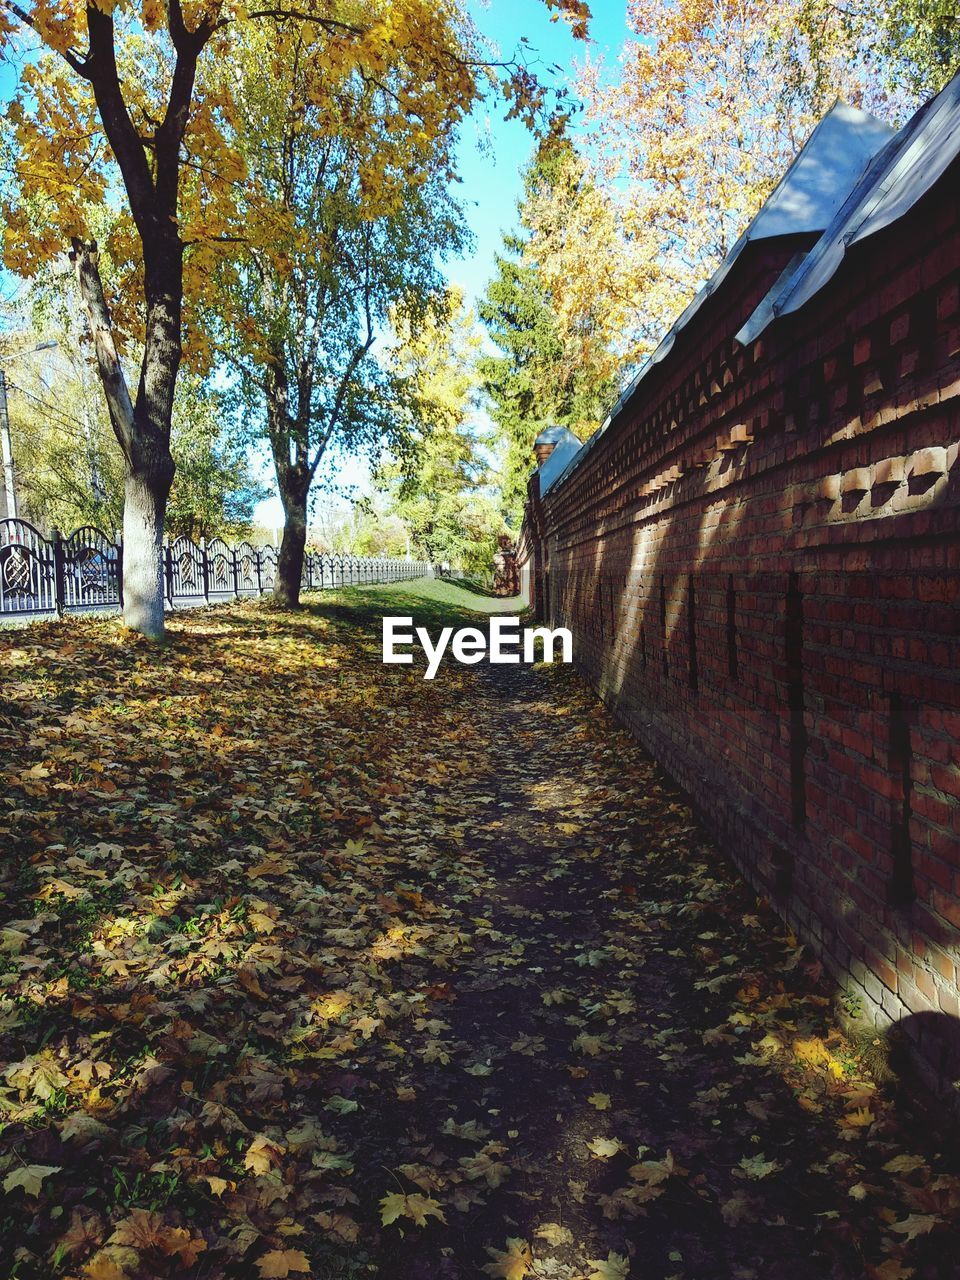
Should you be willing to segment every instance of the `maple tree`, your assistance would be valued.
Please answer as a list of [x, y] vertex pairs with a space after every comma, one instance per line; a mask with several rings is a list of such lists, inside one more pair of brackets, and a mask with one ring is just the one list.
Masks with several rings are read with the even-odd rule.
[[0, 834], [18, 856], [0, 861], [0, 1274], [35, 1280], [212, 1280], [315, 1275], [633, 1277], [775, 1275], [788, 1258], [792, 1280], [950, 1280], [956, 1255], [960, 1178], [955, 1149], [902, 1110], [899, 1085], [868, 1068], [875, 1027], [860, 1054], [838, 1027], [820, 967], [722, 860], [679, 793], [567, 668], [452, 667], [428, 684], [416, 669], [382, 666], [372, 641], [382, 616], [408, 612], [429, 629], [476, 620], [488, 598], [436, 580], [333, 593], [295, 615], [248, 604], [175, 616], [166, 650], [128, 641], [115, 619], [73, 620], [0, 634]]
[[[2, 0], [0, 35], [6, 46], [28, 32], [40, 47], [22, 60], [19, 85], [7, 113], [14, 129], [15, 185], [4, 203], [6, 263], [26, 275], [69, 244], [111, 421], [125, 460], [124, 544], [124, 615], [129, 627], [156, 638], [164, 630], [160, 549], [166, 503], [174, 472], [170, 432], [176, 384], [185, 345], [200, 362], [206, 346], [189, 313], [216, 261], [233, 244], [276, 232], [276, 218], [257, 219], [237, 206], [247, 172], [234, 140], [237, 108], [230, 77], [207, 75], [212, 64], [228, 63], [269, 24], [270, 40], [259, 42], [262, 82], [282, 81], [305, 32], [314, 44], [304, 98], [337, 129], [336, 97], [351, 80], [377, 87], [387, 67], [401, 68], [390, 132], [408, 141], [443, 138], [489, 82], [501, 79], [513, 113], [529, 118], [542, 104], [543, 91], [525, 65], [485, 62], [456, 0], [389, 0], [360, 4], [350, 0], [317, 0], [304, 9], [262, 9], [232, 0], [128, 0], [120, 4], [62, 0]], [[583, 39], [589, 12], [584, 0], [544, 0]], [[122, 362], [126, 338], [136, 334], [142, 351], [134, 390]], [[385, 196], [384, 175], [372, 158], [366, 188], [375, 207]], [[102, 251], [93, 233], [105, 203], [116, 207]], [[417, 182], [417, 158], [430, 148], [411, 147], [405, 178]], [[352, 123], [357, 135], [372, 123], [361, 117]]]

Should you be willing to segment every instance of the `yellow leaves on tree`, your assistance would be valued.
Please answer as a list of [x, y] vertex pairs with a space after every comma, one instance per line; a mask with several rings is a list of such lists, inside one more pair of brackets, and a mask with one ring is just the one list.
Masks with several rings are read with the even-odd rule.
[[883, 95], [869, 101], [870, 76], [838, 11], [824, 4], [815, 59], [803, 28], [803, 5], [797, 0], [747, 0], [741, 4], [703, 4], [701, 0], [630, 0], [626, 12], [630, 33], [614, 70], [597, 59], [584, 66], [578, 87], [588, 106], [577, 154], [566, 157], [560, 181], [540, 190], [524, 212], [533, 230], [526, 250], [553, 302], [567, 359], [594, 359], [605, 373], [635, 366], [653, 349], [759, 208], [816, 123], [837, 97], [889, 113], [897, 109]]
[[[215, 7], [196, 2], [172, 7], [159, 0], [104, 1], [91, 10], [73, 0], [35, 0], [0, 16], [0, 36], [13, 42], [27, 29], [41, 41], [39, 55], [22, 61], [19, 84], [8, 109], [15, 179], [3, 204], [5, 265], [25, 277], [37, 273], [76, 236], [99, 239], [109, 284], [114, 328], [121, 339], [138, 336], [142, 322], [142, 209], [137, 215], [134, 188], [160, 173], [165, 137], [175, 115], [187, 121], [178, 153], [162, 181], [175, 183], [175, 222], [187, 252], [184, 265], [188, 358], [213, 358], [192, 322], [191, 305], [214, 284], [217, 271], [228, 270], [239, 245], [254, 245], [266, 256], [313, 248], [295, 241], [291, 207], [277, 184], [259, 188], [256, 216], [250, 216], [247, 141], [256, 144], [260, 121], [242, 108], [237, 89], [252, 64], [265, 88], [286, 83], [292, 66], [298, 67], [299, 103], [280, 105], [318, 120], [320, 128], [361, 148], [360, 185], [369, 217], [394, 209], [404, 187], [453, 170], [452, 133], [480, 94], [499, 82], [482, 40], [457, 0], [377, 0], [358, 8], [326, 0], [310, 7], [310, 21], [276, 19], [236, 1]], [[95, 91], [102, 68], [89, 60], [91, 23], [106, 20], [115, 53], [122, 107], [140, 152], [119, 171], [101, 120]], [[542, 90], [522, 66], [507, 63], [502, 73], [514, 110], [530, 122], [541, 104]], [[187, 44], [197, 63], [195, 83], [185, 103], [171, 104], [176, 69]], [[585, 37], [588, 8], [581, 0], [544, 0], [571, 22], [575, 36]]]

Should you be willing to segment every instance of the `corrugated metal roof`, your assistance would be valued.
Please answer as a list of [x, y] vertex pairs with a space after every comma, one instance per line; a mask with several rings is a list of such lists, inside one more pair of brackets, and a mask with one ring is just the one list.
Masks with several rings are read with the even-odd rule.
[[960, 74], [933, 99], [925, 105], [871, 162], [816, 244], [772, 289], [737, 335], [739, 342], [750, 343], [780, 316], [796, 312], [830, 281], [840, 266], [850, 245], [864, 240], [904, 216], [937, 181], [960, 152]]
[[[867, 165], [895, 134], [889, 126], [857, 108], [838, 102], [821, 120], [772, 193], [707, 283], [702, 287], [622, 393], [601, 428], [576, 453], [570, 455], [562, 472], [551, 476], [550, 488], [580, 464], [629, 402], [650, 370], [670, 353], [678, 336], [709, 297], [717, 291], [749, 243], [759, 240], [823, 232]], [[541, 493], [547, 492], [541, 469]]]

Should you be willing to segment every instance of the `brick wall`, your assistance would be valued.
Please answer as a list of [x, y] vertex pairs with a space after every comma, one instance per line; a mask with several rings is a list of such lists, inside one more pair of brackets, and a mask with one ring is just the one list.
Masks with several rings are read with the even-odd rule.
[[730, 854], [880, 1026], [896, 1023], [918, 1050], [927, 1083], [939, 1088], [960, 1076], [957, 961], [960, 936], [960, 382], [960, 172], [957, 165], [897, 224], [853, 247], [828, 287], [746, 350], [733, 338], [797, 246], [784, 241], [753, 244], [606, 431], [541, 502], [534, 476], [519, 552], [524, 589], [541, 615], [573, 629], [575, 658], [609, 704], [684, 788]]

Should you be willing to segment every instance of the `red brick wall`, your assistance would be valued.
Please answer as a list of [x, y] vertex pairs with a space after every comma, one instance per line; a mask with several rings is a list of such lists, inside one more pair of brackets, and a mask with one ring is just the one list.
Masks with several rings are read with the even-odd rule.
[[778, 323], [747, 351], [732, 338], [797, 246], [753, 244], [578, 467], [540, 501], [534, 479], [519, 554], [540, 611], [574, 631], [575, 659], [619, 715], [684, 788], [732, 856], [881, 1026], [896, 1022], [920, 1049], [930, 1084], [960, 1077], [956, 1043], [960, 923], [960, 408], [960, 232], [957, 167], [900, 223], [852, 248], [834, 281], [796, 316]]

